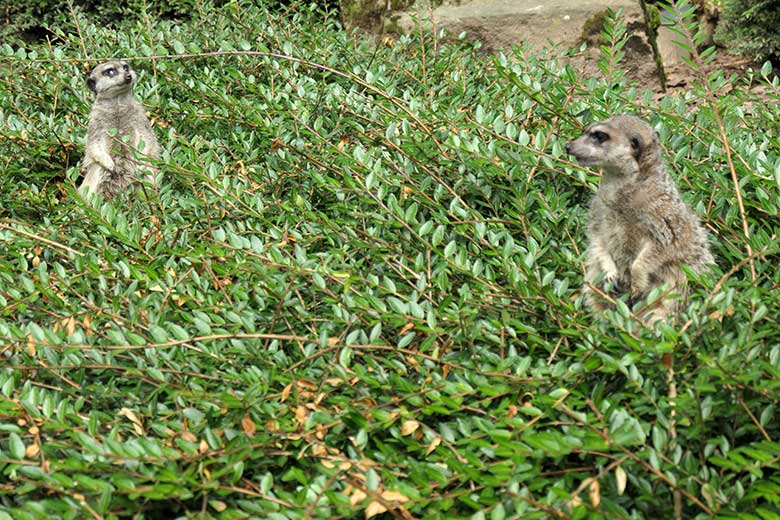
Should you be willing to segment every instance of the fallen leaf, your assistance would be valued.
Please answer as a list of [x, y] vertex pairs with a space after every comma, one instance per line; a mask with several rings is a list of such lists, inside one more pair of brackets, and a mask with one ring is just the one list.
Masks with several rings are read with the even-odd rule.
[[407, 436], [415, 432], [419, 428], [420, 424], [417, 420], [409, 420], [403, 422], [401, 431], [403, 436]]
[[390, 501], [401, 502], [401, 503], [409, 501], [410, 499], [404, 495], [396, 491], [387, 490], [387, 491], [382, 492], [381, 496], [386, 500]]
[[40, 452], [40, 448], [38, 444], [31, 444], [26, 447], [25, 452], [25, 458], [32, 458], [37, 457], [37, 456]]
[[292, 388], [292, 384], [293, 383], [289, 384], [283, 389], [280, 402], [285, 402], [286, 400], [289, 396], [291, 392]]
[[296, 409], [295, 414], [297, 421], [301, 424], [303, 424], [306, 420], [307, 416], [307, 412], [305, 407], [303, 406], [298, 406]]
[[426, 451], [426, 456], [430, 454], [433, 451], [441, 444], [442, 438], [438, 436], [431, 441]]
[[123, 416], [127, 418], [131, 421], [134, 430], [136, 434], [140, 436], [144, 435], [144, 431], [143, 424], [134, 411], [128, 408], [124, 407], [120, 409], [118, 416]]
[[241, 422], [244, 433], [249, 436], [253, 436], [257, 429], [255, 424], [252, 420], [248, 414], [243, 417]]
[[598, 480], [593, 479], [589, 487], [589, 492], [588, 490], [590, 500], [593, 507], [596, 508], [600, 505], [600, 485]]
[[666, 353], [662, 355], [661, 361], [664, 367], [668, 370], [672, 368], [673, 364], [673, 358], [671, 354], [670, 353]]
[[414, 322], [407, 322], [402, 328], [398, 334], [398, 336], [402, 336], [409, 332], [414, 326]]
[[365, 518], [369, 518], [387, 511], [386, 507], [380, 503], [373, 500], [365, 509]]
[[623, 495], [626, 487], [627, 481], [627, 475], [625, 471], [620, 465], [615, 468], [615, 475], [617, 486], [618, 495]]
[[364, 492], [358, 489], [355, 489], [353, 493], [351, 494], [350, 499], [350, 503], [352, 506], [356, 505], [364, 500], [367, 496]]

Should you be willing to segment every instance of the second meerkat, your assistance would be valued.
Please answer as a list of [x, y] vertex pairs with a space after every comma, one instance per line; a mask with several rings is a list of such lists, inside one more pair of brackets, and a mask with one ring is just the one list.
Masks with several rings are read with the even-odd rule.
[[587, 303], [595, 310], [604, 310], [609, 304], [589, 287], [602, 280], [600, 288], [617, 296], [629, 293], [631, 302], [646, 297], [651, 290], [665, 284], [679, 297], [673, 300], [664, 299], [651, 309], [648, 322], [669, 318], [680, 310], [686, 294], [686, 276], [679, 265], [686, 264], [699, 274], [715, 263], [708, 244], [707, 234], [696, 215], [682, 200], [674, 182], [664, 166], [659, 140], [653, 128], [637, 116], [621, 115], [593, 124], [581, 136], [566, 145], [566, 149], [581, 165], [598, 167], [603, 172], [598, 190], [590, 205], [588, 232], [589, 236], [584, 289]]
[[152, 159], [159, 159], [160, 147], [142, 105], [134, 98], [133, 89], [138, 76], [125, 61], [110, 61], [96, 66], [88, 76], [87, 84], [96, 96], [90, 115], [84, 161], [85, 177], [79, 189], [80, 194], [99, 193], [111, 197], [139, 181], [139, 170], [146, 170], [145, 181], [154, 184], [157, 171], [153, 165], [140, 161], [137, 156]]

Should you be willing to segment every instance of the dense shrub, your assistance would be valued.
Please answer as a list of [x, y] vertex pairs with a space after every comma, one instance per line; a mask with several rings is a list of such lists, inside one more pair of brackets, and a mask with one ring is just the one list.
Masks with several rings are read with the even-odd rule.
[[[466, 43], [434, 44], [430, 36], [374, 42], [350, 36], [306, 14], [283, 18], [258, 7], [233, 3], [190, 24], [146, 21], [116, 33], [82, 19], [81, 36], [66, 36], [58, 45], [0, 49], [0, 323], [0, 519], [97, 518], [361, 518], [386, 511], [384, 518], [674, 518], [676, 497], [681, 517], [774, 518], [778, 509], [780, 430], [776, 412], [780, 370], [780, 300], [777, 243], [780, 167], [774, 132], [780, 114], [776, 81], [760, 106], [748, 91], [717, 74], [657, 103], [625, 82], [618, 63], [624, 32], [613, 20], [605, 32], [603, 78], [583, 78], [554, 56], [529, 54], [524, 48], [495, 58], [482, 56]], [[583, 309], [579, 293], [586, 207], [599, 175], [576, 166], [564, 153], [564, 143], [595, 119], [621, 111], [639, 112], [655, 125], [683, 194], [709, 227], [719, 267], [697, 282], [692, 305], [679, 324], [648, 330], [638, 324], [625, 304], [602, 320]], [[74, 194], [89, 102], [82, 49], [96, 59], [126, 55], [142, 74], [137, 91], [147, 105], [164, 149], [160, 193], [138, 192], [90, 207]], [[732, 166], [745, 202], [737, 205]]]
[[774, 0], [723, 0], [721, 17], [716, 34], [717, 40], [734, 52], [752, 57], [757, 60], [772, 59], [776, 61], [780, 58], [780, 31], [777, 30], [780, 25], [780, 3]]
[[73, 18], [74, 10], [89, 15], [94, 23], [116, 28], [122, 24], [138, 19], [144, 14], [155, 17], [179, 17], [186, 16], [196, 11], [196, 0], [99, 0], [28, 0], [21, 2], [9, 2], [2, 13], [3, 18], [0, 24], [0, 41], [11, 41], [21, 36], [32, 38], [39, 37], [49, 34], [47, 28], [53, 26], [65, 26], [76, 29], [69, 21]]
[[[224, 6], [231, 0], [26, 0], [17, 2], [8, 2], [0, 13], [0, 42], [14, 42], [21, 38], [31, 41], [42, 40], [53, 35], [49, 29], [55, 27], [64, 28], [76, 34], [78, 29], [73, 22], [74, 14], [78, 12], [89, 16], [91, 23], [117, 29], [132, 23], [145, 17], [172, 19], [197, 19], [204, 14], [204, 3], [208, 3], [211, 9]], [[338, 13], [338, 0], [314, 0], [308, 3], [301, 0], [260, 0], [260, 3], [284, 10], [305, 7], [325, 12]]]

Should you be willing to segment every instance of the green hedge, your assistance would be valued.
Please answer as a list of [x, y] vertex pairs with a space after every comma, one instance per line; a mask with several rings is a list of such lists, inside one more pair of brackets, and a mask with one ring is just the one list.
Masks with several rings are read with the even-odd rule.
[[[780, 165], [774, 134], [780, 103], [757, 104], [749, 91], [717, 74], [687, 92], [654, 101], [625, 82], [619, 65], [622, 25], [610, 23], [601, 77], [584, 78], [552, 55], [535, 55], [522, 48], [494, 59], [461, 42], [435, 44], [429, 35], [375, 42], [341, 32], [304, 12], [285, 18], [254, 6], [233, 3], [188, 23], [142, 21], [117, 33], [80, 18], [82, 40], [71, 32], [58, 45], [0, 49], [0, 357], [0, 518], [366, 518], [673, 518], [677, 494], [682, 518], [775, 518], [778, 508], [780, 432], [776, 409], [780, 374], [780, 300], [777, 243]], [[628, 306], [598, 320], [583, 308], [580, 294], [587, 203], [599, 182], [597, 174], [579, 167], [564, 153], [564, 143], [593, 121], [625, 110], [641, 113], [656, 127], [684, 196], [711, 230], [718, 268], [695, 284], [692, 305], [679, 324], [647, 331], [631, 318]], [[142, 74], [136, 91], [147, 105], [164, 150], [160, 194], [139, 192], [92, 207], [79, 200], [74, 191], [91, 97], [84, 84], [83, 48], [95, 59], [126, 55]], [[729, 164], [739, 179], [749, 237], [744, 234]], [[709, 91], [725, 92], [711, 105]]]
[[723, 0], [722, 11], [716, 34], [717, 41], [737, 53], [749, 56], [759, 61], [770, 59], [777, 61], [780, 57], [780, 33], [777, 29], [780, 25], [780, 4], [772, 0]]

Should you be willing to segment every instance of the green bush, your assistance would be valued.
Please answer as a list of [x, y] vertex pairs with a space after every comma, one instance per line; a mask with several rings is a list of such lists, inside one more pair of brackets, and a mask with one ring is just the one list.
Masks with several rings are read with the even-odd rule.
[[[3, 18], [0, 22], [0, 42], [6, 41], [11, 42], [23, 37], [30, 39], [37, 39], [49, 34], [49, 29], [53, 27], [69, 27], [75, 31], [76, 27], [71, 22], [75, 11], [88, 15], [94, 24], [116, 28], [139, 19], [145, 15], [154, 17], [175, 18], [188, 18], [193, 15], [197, 16], [202, 2], [198, 0], [26, 0], [21, 2], [9, 2], [2, 13]], [[211, 0], [211, 4], [225, 3], [218, 0]]]
[[[282, 17], [259, 7], [235, 3], [187, 23], [141, 21], [115, 32], [81, 19], [81, 39], [66, 27], [57, 46], [0, 47], [0, 352], [0, 518], [360, 518], [382, 513], [384, 518], [673, 518], [678, 495], [681, 518], [773, 518], [779, 514], [780, 428], [776, 411], [780, 372], [780, 302], [777, 235], [780, 200], [780, 157], [774, 142], [780, 103], [757, 104], [749, 91], [718, 74], [658, 103], [625, 82], [619, 61], [625, 31], [613, 21], [605, 31], [603, 78], [583, 78], [554, 56], [529, 54], [523, 47], [506, 56], [485, 57], [463, 42], [435, 45], [428, 34], [377, 43], [344, 33], [305, 12]], [[673, 175], [710, 230], [719, 267], [697, 283], [692, 305], [679, 324], [648, 331], [632, 319], [627, 306], [599, 320], [583, 308], [579, 293], [587, 206], [599, 176], [573, 164], [563, 145], [592, 121], [623, 111], [640, 112], [658, 129]], [[80, 61], [84, 47], [97, 59], [125, 55], [142, 74], [136, 92], [146, 103], [163, 147], [160, 193], [136, 192], [90, 207], [75, 195], [90, 97], [83, 75], [95, 63]], [[729, 165], [734, 167], [745, 202], [744, 216], [737, 205]], [[767, 96], [780, 99], [775, 81]], [[710, 104], [710, 92], [727, 92]]]
[[777, 29], [780, 24], [780, 3], [773, 0], [723, 0], [722, 11], [716, 33], [716, 40], [734, 52], [748, 56], [760, 61], [769, 59], [778, 60], [780, 56], [780, 33]]

